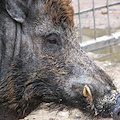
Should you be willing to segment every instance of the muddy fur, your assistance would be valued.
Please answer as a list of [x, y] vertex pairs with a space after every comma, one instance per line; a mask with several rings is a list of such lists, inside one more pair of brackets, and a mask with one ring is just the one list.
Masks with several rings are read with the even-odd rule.
[[[2, 0], [0, 8], [0, 74], [0, 113], [1, 119], [12, 120], [17, 120], [23, 118], [29, 114], [44, 102], [47, 103], [52, 103], [50, 108], [54, 108], [54, 106], [59, 106], [56, 108], [61, 110], [65, 107], [70, 108], [77, 108], [92, 115], [97, 115], [110, 117], [113, 115], [113, 111], [118, 104], [116, 100], [116, 95], [118, 93], [110, 77], [106, 73], [87, 57], [80, 47], [75, 36], [73, 21], [73, 9], [70, 4], [70, 0], [15, 0]], [[85, 85], [87, 85], [92, 93], [93, 101], [89, 101], [83, 94], [83, 90]]]
[[45, 11], [52, 16], [53, 21], [58, 24], [60, 24], [64, 23], [65, 25], [65, 22], [68, 26], [72, 26], [73, 28], [73, 18], [74, 12], [72, 6], [70, 5], [71, 1], [69, 0], [46, 0], [45, 3], [46, 1], [45, 6]]

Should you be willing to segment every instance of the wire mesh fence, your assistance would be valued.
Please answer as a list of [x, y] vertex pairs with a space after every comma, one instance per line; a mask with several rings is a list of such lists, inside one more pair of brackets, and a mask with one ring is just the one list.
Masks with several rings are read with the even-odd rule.
[[72, 0], [75, 11], [75, 17], [74, 15], [75, 21], [75, 26], [78, 37], [79, 40], [81, 44], [87, 40], [93, 39], [95, 40], [99, 37], [106, 35], [110, 36], [112, 33], [119, 32], [120, 30], [120, 0], [99, 0], [101, 1], [95, 0]]

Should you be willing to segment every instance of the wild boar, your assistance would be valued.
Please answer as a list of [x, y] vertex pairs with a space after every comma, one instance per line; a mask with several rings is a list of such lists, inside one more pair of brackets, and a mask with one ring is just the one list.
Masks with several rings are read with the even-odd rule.
[[117, 91], [110, 77], [106, 73], [87, 57], [80, 47], [77, 41], [74, 28], [73, 17], [74, 13], [73, 9], [70, 4], [70, 0], [1, 0], [0, 3], [0, 120], [17, 120], [25, 117], [40, 105], [44, 102], [49, 103], [53, 103], [73, 108], [77, 108], [85, 112], [96, 114], [103, 116], [112, 117], [116, 120], [120, 120], [120, 95]]

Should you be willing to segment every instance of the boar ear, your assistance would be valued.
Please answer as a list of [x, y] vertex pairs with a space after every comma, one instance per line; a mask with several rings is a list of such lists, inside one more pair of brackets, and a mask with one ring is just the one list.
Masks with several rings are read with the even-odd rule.
[[12, 18], [18, 22], [23, 23], [25, 20], [28, 9], [27, 10], [28, 6], [28, 5], [31, 0], [30, 1], [28, 0], [5, 0], [6, 3], [4, 4], [7, 6], [5, 6], [8, 13]]

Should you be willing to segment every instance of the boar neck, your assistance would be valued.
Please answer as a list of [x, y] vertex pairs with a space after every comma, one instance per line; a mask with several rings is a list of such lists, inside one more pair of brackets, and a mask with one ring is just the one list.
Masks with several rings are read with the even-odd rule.
[[10, 111], [6, 108], [5, 108], [2, 106], [0, 106], [0, 120], [19, 120], [19, 118], [15, 115], [17, 115], [14, 111]]

